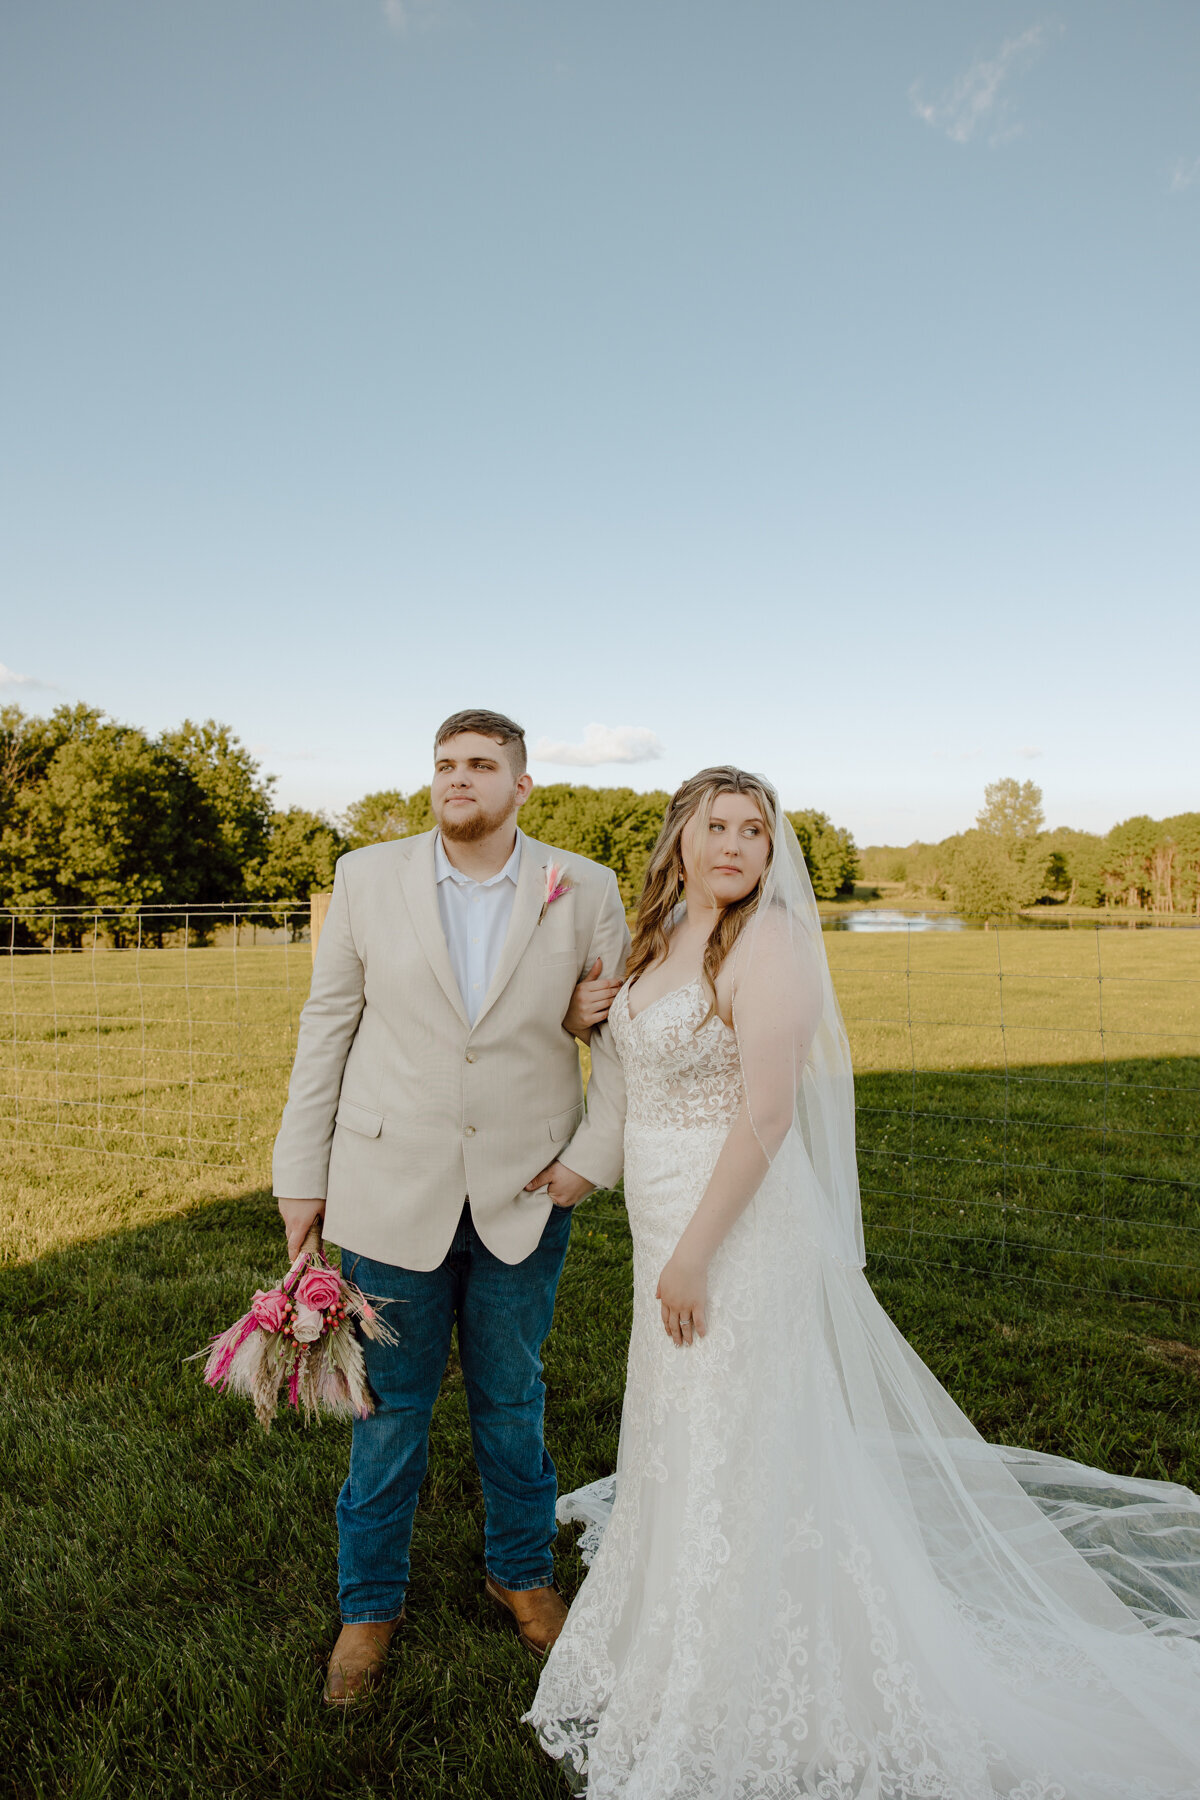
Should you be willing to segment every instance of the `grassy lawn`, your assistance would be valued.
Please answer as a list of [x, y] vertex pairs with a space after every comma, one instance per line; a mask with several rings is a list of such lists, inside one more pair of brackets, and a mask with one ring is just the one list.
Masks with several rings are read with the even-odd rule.
[[1040, 932], [1016, 930], [954, 934], [828, 935], [826, 942], [854, 1053], [864, 1211], [875, 1256], [947, 1260], [980, 1272], [1193, 1303], [1200, 1299], [1200, 1171], [1197, 1098], [1200, 1094], [1200, 932]]
[[[12, 972], [13, 1018], [0, 1124], [9, 1141], [0, 1243], [0, 1560], [0, 1785], [10, 1795], [216, 1797], [551, 1796], [566, 1791], [517, 1721], [537, 1679], [533, 1662], [482, 1595], [481, 1510], [460, 1378], [452, 1366], [436, 1416], [430, 1471], [417, 1521], [408, 1623], [387, 1688], [359, 1713], [340, 1719], [320, 1707], [320, 1673], [335, 1629], [334, 1498], [345, 1468], [348, 1429], [283, 1420], [265, 1438], [242, 1406], [214, 1397], [182, 1361], [281, 1264], [279, 1228], [264, 1182], [309, 955], [304, 948], [232, 971], [228, 952], [154, 952], [139, 972], [118, 952], [61, 960], [52, 988], [44, 959], [23, 958]], [[1200, 943], [1192, 933], [1015, 933], [827, 939], [859, 1069], [861, 1159], [873, 1285], [907, 1336], [987, 1436], [1200, 1486], [1200, 1317], [1197, 1312], [1195, 1090], [1200, 1087]], [[615, 1456], [629, 1306], [629, 1246], [619, 1195], [603, 1195], [578, 1213], [547, 1358], [548, 1440], [565, 1487], [607, 1471]], [[559, 1576], [570, 1593], [580, 1573], [564, 1531]], [[83, 1150], [100, 1119], [105, 1153]]]

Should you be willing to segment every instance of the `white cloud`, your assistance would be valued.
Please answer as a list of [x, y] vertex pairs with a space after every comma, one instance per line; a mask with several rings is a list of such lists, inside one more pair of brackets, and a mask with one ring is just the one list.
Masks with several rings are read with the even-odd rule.
[[1189, 161], [1182, 157], [1176, 159], [1171, 172], [1169, 186], [1171, 192], [1185, 192], [1200, 180], [1200, 155]]
[[655, 760], [665, 755], [665, 750], [657, 734], [648, 728], [632, 726], [606, 726], [592, 722], [585, 729], [582, 743], [555, 742], [544, 737], [538, 740], [531, 753], [533, 760], [553, 764], [590, 767], [608, 763], [632, 764]]
[[1041, 757], [1044, 753], [1042, 748], [1038, 746], [1023, 745], [1019, 748], [1018, 753], [1022, 758], [1029, 760], [1035, 759]]
[[383, 0], [382, 9], [384, 18], [390, 29], [400, 36], [414, 29], [418, 29], [431, 23], [433, 15], [437, 9], [440, 0]]
[[1032, 26], [1015, 38], [1007, 39], [993, 57], [979, 57], [934, 101], [923, 100], [918, 82], [908, 92], [914, 113], [931, 127], [943, 131], [953, 142], [967, 143], [981, 127], [991, 127], [989, 142], [998, 143], [1019, 134], [1020, 126], [1011, 121], [1009, 101], [1001, 91], [1013, 71], [1030, 64], [1040, 53], [1051, 35], [1059, 35], [1062, 27], [1044, 23]]
[[0, 662], [0, 688], [16, 687], [28, 689], [50, 690], [53, 685], [33, 676], [17, 673]]

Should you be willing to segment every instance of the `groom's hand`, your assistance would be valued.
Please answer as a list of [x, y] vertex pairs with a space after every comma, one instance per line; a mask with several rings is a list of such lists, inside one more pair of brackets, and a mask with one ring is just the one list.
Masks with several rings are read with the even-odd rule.
[[532, 1192], [546, 1188], [553, 1205], [565, 1209], [570, 1209], [594, 1189], [594, 1184], [556, 1160], [527, 1183], [525, 1191]]
[[294, 1260], [299, 1253], [308, 1232], [315, 1220], [323, 1218], [326, 1204], [324, 1199], [306, 1200], [278, 1199], [277, 1205], [285, 1227], [289, 1256]]

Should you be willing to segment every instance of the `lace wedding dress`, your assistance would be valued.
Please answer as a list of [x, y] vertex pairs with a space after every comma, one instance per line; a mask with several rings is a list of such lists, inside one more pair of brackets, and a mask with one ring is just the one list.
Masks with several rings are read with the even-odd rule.
[[588, 1800], [1086, 1800], [1171, 1800], [1200, 1796], [1200, 1502], [1183, 1487], [1117, 1479], [1060, 1459], [986, 1445], [878, 1306], [861, 1271], [822, 1248], [813, 1165], [795, 1132], [711, 1263], [708, 1336], [678, 1350], [663, 1331], [654, 1287], [706, 1185], [744, 1093], [736, 1033], [712, 1015], [698, 980], [631, 1014], [623, 988], [609, 1016], [628, 1086], [625, 1183], [634, 1254], [634, 1310], [617, 1475], [560, 1501], [560, 1518], [584, 1518], [593, 1561], [525, 1716]]

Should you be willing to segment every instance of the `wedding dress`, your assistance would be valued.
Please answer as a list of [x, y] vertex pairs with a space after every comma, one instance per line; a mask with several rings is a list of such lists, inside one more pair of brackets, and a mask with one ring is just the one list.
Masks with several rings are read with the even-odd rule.
[[[810, 1094], [751, 1202], [710, 1264], [707, 1336], [677, 1349], [662, 1327], [655, 1284], [701, 1196], [753, 1076], [745, 1042], [714, 1013], [699, 979], [631, 1013], [622, 988], [609, 1016], [628, 1086], [625, 1189], [633, 1246], [634, 1310], [616, 1475], [560, 1500], [560, 1519], [584, 1519], [590, 1569], [545, 1665], [527, 1721], [588, 1800], [1195, 1800], [1200, 1794], [1200, 1500], [1181, 1486], [1112, 1477], [1060, 1459], [986, 1444], [876, 1303], [853, 1249], [858, 1227], [830, 1227], [838, 1138], [836, 1093]], [[835, 1065], [807, 1022], [818, 1083]], [[845, 1034], [824, 973], [825, 1030]]]

